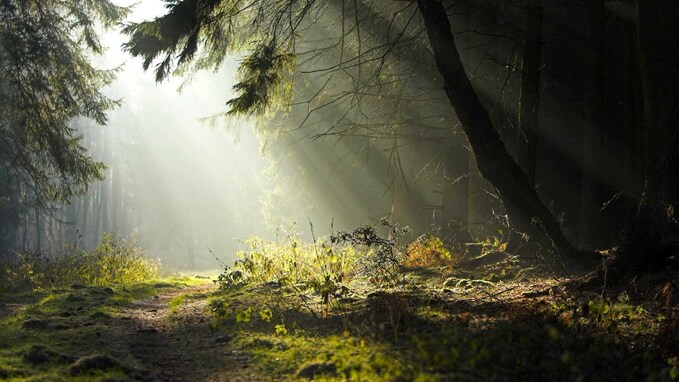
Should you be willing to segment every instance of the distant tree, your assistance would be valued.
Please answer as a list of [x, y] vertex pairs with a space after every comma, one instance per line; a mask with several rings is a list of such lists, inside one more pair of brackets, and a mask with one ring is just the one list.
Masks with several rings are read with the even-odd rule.
[[[112, 27], [126, 15], [129, 10], [115, 5], [108, 0], [5, 0], [0, 2], [0, 176], [3, 185], [0, 189], [0, 213], [3, 218], [0, 230], [0, 240], [7, 241], [11, 239], [10, 227], [19, 219], [26, 208], [48, 209], [52, 203], [66, 203], [72, 195], [81, 193], [93, 182], [102, 178], [104, 165], [93, 160], [81, 144], [81, 135], [71, 124], [72, 120], [80, 117], [89, 118], [100, 124], [106, 124], [106, 111], [119, 103], [101, 94], [100, 89], [113, 80], [115, 71], [96, 69], [91, 62], [91, 55], [103, 52], [97, 31], [101, 27]], [[6, 215], [14, 221], [4, 220]]]
[[[330, 2], [313, 0], [299, 2], [289, 0], [240, 2], [224, 0], [172, 0], [167, 2], [167, 14], [153, 20], [127, 26], [124, 31], [131, 37], [125, 48], [134, 56], [142, 56], [144, 68], [148, 68], [157, 61], [155, 69], [156, 79], [160, 81], [177, 69], [182, 72], [191, 67], [198, 69], [216, 68], [222, 62], [226, 53], [254, 47], [243, 61], [240, 70], [241, 80], [234, 88], [239, 92], [236, 98], [228, 102], [233, 114], [262, 113], [290, 89], [288, 82], [295, 64], [296, 42], [299, 36], [320, 20]], [[534, 188], [514, 159], [510, 156], [471, 85], [458, 54], [445, 7], [439, 0], [419, 0], [415, 9], [412, 3], [396, 10], [392, 19], [417, 19], [418, 12], [426, 29], [435, 59], [444, 81], [443, 86], [458, 117], [476, 158], [481, 174], [498, 189], [512, 223], [519, 231], [529, 233], [533, 239], [552, 245], [564, 252], [577, 253], [561, 231], [558, 223], [539, 198]], [[385, 67], [385, 57], [394, 50], [395, 43], [378, 53], [360, 50], [360, 35], [355, 42], [359, 47], [357, 57], [341, 57], [333, 68], [342, 70], [374, 64], [376, 81], [380, 81]], [[344, 13], [337, 13], [336, 26], [344, 28]], [[342, 9], [356, 7], [350, 2], [343, 2]], [[383, 9], [386, 5], [376, 1], [372, 6]], [[417, 36], [407, 36], [418, 42]], [[399, 30], [395, 35], [402, 37]]]

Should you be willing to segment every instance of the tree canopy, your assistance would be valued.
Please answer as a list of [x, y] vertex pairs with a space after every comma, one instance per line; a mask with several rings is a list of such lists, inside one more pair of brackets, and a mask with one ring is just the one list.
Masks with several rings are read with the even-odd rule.
[[82, 135], [73, 122], [79, 118], [89, 119], [99, 124], [107, 123], [106, 112], [120, 103], [105, 96], [100, 90], [114, 79], [115, 71], [96, 68], [92, 62], [92, 57], [104, 51], [99, 35], [100, 28], [111, 28], [123, 19], [129, 11], [107, 0], [64, 1], [52, 0], [6, 0], [0, 2], [0, 249], [6, 249], [15, 238], [18, 227], [30, 211], [49, 211], [53, 206], [67, 203], [72, 196], [84, 194], [91, 183], [103, 179], [104, 164], [93, 160], [83, 145]]
[[8, 0], [0, 3], [0, 175], [5, 181], [4, 200], [21, 200], [40, 207], [47, 207], [50, 202], [66, 202], [70, 196], [81, 192], [92, 182], [102, 178], [103, 164], [92, 160], [81, 144], [81, 134], [70, 124], [77, 117], [89, 118], [100, 124], [106, 124], [106, 112], [119, 103], [103, 95], [100, 90], [114, 79], [115, 70], [98, 69], [91, 63], [91, 55], [101, 53], [103, 49], [98, 32], [101, 27], [112, 27], [129, 12], [107, 0], [70, 1], [44, 0]]

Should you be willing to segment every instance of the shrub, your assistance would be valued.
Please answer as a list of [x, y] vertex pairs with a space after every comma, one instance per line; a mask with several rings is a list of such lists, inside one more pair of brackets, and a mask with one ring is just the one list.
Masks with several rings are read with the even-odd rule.
[[146, 280], [157, 276], [159, 263], [146, 257], [142, 248], [138, 247], [134, 235], [127, 240], [118, 238], [115, 233], [104, 233], [100, 243], [90, 252], [69, 248], [63, 253], [55, 256], [39, 251], [29, 251], [21, 253], [17, 253], [13, 260], [0, 264], [0, 272], [4, 276], [0, 281], [0, 291], [38, 290], [75, 284], [96, 285], [103, 285], [113, 283], [131, 283]]
[[454, 258], [449, 249], [445, 246], [440, 238], [429, 233], [420, 236], [414, 241], [407, 245], [406, 250], [407, 258], [405, 264], [408, 267], [431, 267], [452, 266], [460, 259]]
[[[375, 284], [395, 284], [403, 274], [406, 257], [405, 252], [400, 249], [399, 240], [410, 231], [408, 227], [400, 228], [383, 217], [379, 223], [388, 233], [387, 238], [380, 236], [377, 227], [370, 225], [361, 226], [350, 232], [341, 231], [327, 238], [322, 238], [310, 244], [304, 244], [293, 234], [289, 234], [286, 242], [270, 241], [257, 237], [252, 237], [246, 240], [249, 250], [237, 252], [238, 259], [232, 267], [226, 267], [218, 279], [221, 289], [232, 289], [255, 283], [274, 283], [278, 286], [295, 285], [302, 285], [313, 288], [327, 302], [329, 295], [343, 289], [342, 284], [348, 277], [358, 274], [364, 275]], [[444, 250], [441, 243], [441, 248], [435, 249], [440, 252]]]
[[351, 246], [334, 246], [328, 243], [326, 239], [322, 238], [311, 244], [302, 244], [295, 235], [289, 235], [286, 242], [269, 241], [259, 237], [251, 237], [245, 241], [250, 249], [236, 253], [238, 258], [233, 267], [226, 267], [224, 272], [219, 276], [218, 280], [222, 289], [230, 289], [253, 283], [275, 283], [280, 286], [303, 284], [307, 286], [321, 286], [329, 279], [338, 284], [355, 272], [356, 252]]

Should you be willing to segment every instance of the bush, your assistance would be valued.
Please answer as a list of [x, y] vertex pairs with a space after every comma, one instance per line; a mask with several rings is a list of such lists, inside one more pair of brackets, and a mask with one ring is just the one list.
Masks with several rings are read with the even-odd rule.
[[408, 267], [440, 267], [445, 266], [452, 267], [455, 263], [459, 261], [459, 257], [454, 257], [450, 251], [444, 244], [440, 238], [429, 233], [420, 236], [414, 241], [407, 245], [406, 250], [407, 258], [405, 264]]
[[325, 284], [327, 280], [331, 280], [335, 283], [339, 283], [355, 272], [356, 252], [351, 246], [332, 246], [323, 238], [314, 243], [303, 245], [295, 235], [290, 235], [285, 242], [278, 242], [270, 241], [257, 237], [252, 237], [246, 240], [249, 250], [237, 252], [238, 259], [232, 267], [226, 267], [225, 271], [219, 276], [218, 280], [222, 289], [230, 289], [253, 283], [275, 283], [279, 286], [302, 284], [309, 286], [319, 286]]
[[0, 273], [4, 276], [0, 281], [0, 291], [39, 290], [52, 287], [68, 286], [73, 284], [96, 285], [104, 285], [112, 283], [132, 283], [146, 280], [157, 276], [159, 266], [159, 262], [147, 258], [142, 248], [138, 247], [134, 235], [127, 240], [118, 238], [115, 233], [104, 233], [101, 241], [94, 250], [90, 252], [78, 250], [74, 248], [67, 248], [64, 253], [54, 256], [38, 251], [30, 251], [22, 253], [17, 253], [15, 258], [0, 265]]
[[246, 251], [238, 251], [238, 258], [233, 267], [226, 267], [218, 280], [222, 289], [235, 289], [249, 284], [264, 283], [273, 283], [278, 286], [297, 285], [303, 288], [311, 287], [327, 302], [329, 297], [347, 288], [342, 285], [350, 276], [361, 275], [376, 285], [396, 284], [403, 276], [405, 253], [399, 249], [398, 241], [409, 232], [408, 227], [400, 228], [385, 219], [380, 219], [380, 225], [387, 230], [389, 239], [380, 236], [376, 227], [369, 225], [362, 226], [350, 232], [340, 232], [327, 238], [322, 238], [311, 244], [302, 244], [295, 234], [290, 234], [284, 242], [270, 241], [257, 237], [251, 237], [246, 242], [250, 248]]

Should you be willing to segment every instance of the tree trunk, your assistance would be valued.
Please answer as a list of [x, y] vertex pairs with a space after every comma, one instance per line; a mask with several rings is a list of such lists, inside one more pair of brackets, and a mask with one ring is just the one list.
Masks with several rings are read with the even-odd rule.
[[636, 24], [626, 21], [622, 31], [622, 38], [624, 42], [623, 54], [624, 76], [624, 140], [625, 144], [624, 163], [624, 189], [632, 193], [637, 202], [643, 191], [643, 168], [642, 164], [643, 152], [642, 140], [643, 94], [639, 71], [639, 60]]
[[521, 88], [519, 108], [519, 127], [517, 133], [517, 162], [524, 171], [529, 183], [535, 185], [536, 156], [538, 141], [538, 117], [540, 93], [541, 52], [542, 24], [542, 0], [528, 0], [525, 9], [525, 25], [521, 75]]
[[451, 129], [448, 135], [445, 156], [442, 193], [441, 220], [442, 227], [446, 233], [452, 233], [450, 239], [459, 243], [464, 243], [472, 241], [469, 232], [469, 221], [468, 217], [469, 211], [468, 205], [469, 195], [469, 154], [465, 147], [467, 142], [462, 133]]
[[392, 199], [390, 211], [390, 218], [392, 222], [402, 226], [408, 225], [417, 232], [421, 231], [427, 226], [421, 223], [421, 216], [424, 209], [418, 207], [417, 198], [413, 189], [408, 185], [408, 181], [402, 167], [399, 143], [396, 135], [393, 139], [392, 154], [392, 159], [388, 162], [391, 167], [392, 179], [391, 192], [392, 190]]
[[581, 247], [590, 248], [598, 246], [601, 242], [600, 238], [602, 225], [600, 209], [603, 204], [605, 198], [602, 186], [608, 176], [606, 172], [603, 139], [604, 98], [603, 91], [604, 10], [604, 3], [595, 1], [591, 5], [589, 28], [589, 37], [586, 49], [587, 88], [585, 94], [585, 123], [583, 127], [582, 182], [580, 205], [579, 239]]
[[481, 174], [497, 188], [507, 210], [511, 223], [518, 231], [528, 233], [532, 240], [536, 239], [540, 242], [549, 242], [562, 253], [575, 254], [577, 253], [565, 237], [555, 219], [539, 198], [533, 186], [529, 182], [522, 170], [508, 153], [484, 108], [467, 77], [457, 49], [445, 9], [438, 0], [418, 0], [418, 7], [422, 15], [438, 68], [444, 80], [444, 89], [460, 121], [472, 149]]
[[676, 48], [679, 44], [679, 24], [675, 18], [679, 13], [679, 3], [674, 0], [659, 0], [655, 1], [637, 0], [638, 20], [638, 37], [644, 105], [643, 127], [644, 139], [644, 165], [645, 185], [640, 204], [627, 239], [621, 247], [617, 257], [614, 261], [614, 269], [631, 273], [658, 270], [669, 264], [671, 254], [676, 254], [678, 233], [679, 183], [679, 101], [679, 52]]
[[36, 208], [34, 211], [35, 222], [36, 238], [36, 249], [39, 251], [43, 250], [42, 249], [42, 232], [41, 217], [38, 209]]

